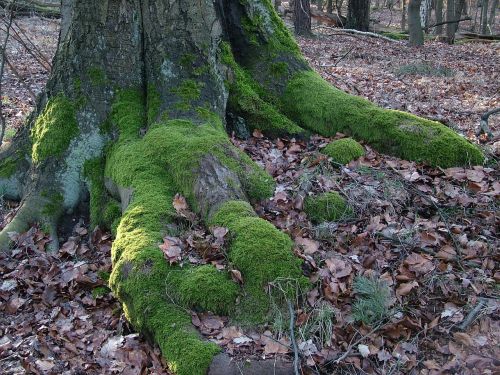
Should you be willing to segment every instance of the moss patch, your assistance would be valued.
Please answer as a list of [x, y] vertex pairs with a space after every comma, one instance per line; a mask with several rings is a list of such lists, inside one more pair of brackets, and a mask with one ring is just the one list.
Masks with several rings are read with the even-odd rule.
[[352, 215], [352, 211], [348, 206], [345, 200], [336, 192], [328, 192], [315, 196], [307, 196], [304, 202], [304, 210], [312, 222], [319, 223], [326, 221], [335, 221]]
[[235, 315], [235, 319], [242, 324], [250, 325], [261, 324], [267, 320], [269, 312], [269, 297], [265, 290], [269, 283], [279, 278], [296, 279], [306, 290], [309, 282], [302, 274], [300, 266], [301, 262], [294, 254], [292, 249], [293, 245], [291, 239], [268, 222], [255, 216], [255, 215], [246, 202], [232, 201], [224, 204], [212, 218], [212, 224], [227, 226], [230, 230], [232, 238], [229, 250], [229, 259], [237, 269], [241, 271], [244, 279], [244, 293]]
[[32, 144], [32, 158], [35, 163], [41, 163], [50, 156], [60, 156], [66, 151], [72, 139], [79, 133], [74, 104], [61, 94], [50, 99], [44, 110], [38, 117], [31, 132]]
[[[248, 73], [235, 62], [230, 46], [226, 43], [221, 43], [221, 56], [222, 62], [232, 69], [234, 77], [229, 83], [230, 94], [228, 104], [228, 110], [244, 118], [250, 130], [258, 129], [271, 136], [296, 135], [304, 134], [304, 130], [278, 111], [273, 105], [262, 99], [258, 92], [262, 90], [256, 82], [252, 79]], [[283, 69], [286, 70], [286, 65], [276, 63], [273, 67], [274, 74], [283, 73]]]
[[0, 162], [0, 177], [7, 178], [11, 177], [16, 171], [17, 169], [17, 161], [12, 157], [8, 157]]
[[[142, 139], [138, 133], [146, 120], [144, 99], [139, 91], [129, 90], [120, 92], [112, 108], [111, 120], [120, 133], [120, 138], [111, 148], [106, 164], [105, 175], [110, 178], [119, 186], [131, 189], [134, 197], [119, 223], [112, 250], [113, 270], [110, 279], [110, 285], [113, 291], [123, 303], [127, 319], [139, 330], [148, 334], [159, 346], [173, 371], [181, 375], [205, 374], [214, 356], [221, 349], [216, 345], [203, 340], [192, 326], [190, 315], [180, 306], [213, 310], [217, 313], [226, 313], [234, 304], [239, 288], [226, 274], [218, 271], [212, 265], [198, 268], [170, 266], [158, 246], [166, 232], [167, 224], [174, 220], [175, 213], [172, 203], [175, 193], [181, 192], [193, 200], [193, 185], [199, 160], [207, 153], [212, 153], [243, 175], [245, 162], [232, 159], [225, 152], [231, 146], [220, 123], [197, 126], [188, 121], [176, 120], [155, 124]], [[260, 176], [266, 176], [261, 169]]]
[[234, 303], [228, 303], [228, 301], [235, 302], [239, 289], [235, 282], [231, 282], [227, 273], [219, 271], [212, 265], [204, 265], [192, 269], [187, 272], [180, 284], [179, 291], [183, 303], [189, 306], [194, 306], [206, 311], [211, 311], [220, 314], [226, 315], [230, 313], [234, 307]]
[[321, 78], [317, 73], [310, 71], [305, 71], [295, 75], [289, 83], [285, 93], [282, 98], [282, 104], [289, 118], [297, 122], [300, 126], [325, 136], [331, 136], [339, 132], [346, 133], [356, 139], [365, 141], [379, 151], [394, 155], [404, 159], [427, 163], [434, 166], [449, 167], [463, 165], [475, 165], [483, 163], [484, 157], [479, 148], [440, 123], [423, 119], [408, 113], [380, 108], [365, 99], [347, 94], [335, 88]]
[[334, 162], [345, 165], [351, 161], [359, 158], [364, 155], [364, 148], [357, 142], [351, 138], [345, 138], [343, 139], [335, 140], [325, 147], [321, 152], [329, 156]]

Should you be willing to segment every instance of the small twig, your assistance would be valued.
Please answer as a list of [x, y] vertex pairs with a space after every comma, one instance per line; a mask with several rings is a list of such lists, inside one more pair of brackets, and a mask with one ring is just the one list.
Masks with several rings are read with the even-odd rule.
[[355, 49], [355, 46], [352, 47], [342, 56], [337, 60], [333, 66], [335, 66], [335, 67], [344, 59]]
[[493, 134], [488, 125], [488, 120], [491, 115], [495, 114], [500, 112], [500, 107], [493, 109], [485, 113], [481, 116], [480, 125], [480, 127], [476, 135], [486, 134], [488, 139], [492, 139], [494, 137]]
[[348, 356], [354, 347], [368, 337], [379, 329], [383, 325], [379, 324], [368, 333], [364, 335], [357, 340], [353, 343], [349, 344], [349, 345], [345, 352], [337, 358], [335, 359], [330, 360], [327, 364], [334, 362], [338, 364]]
[[334, 30], [337, 32], [352, 34], [365, 36], [373, 38], [381, 39], [392, 43], [399, 43], [399, 41], [394, 39], [389, 38], [379, 34], [370, 32], [365, 32], [353, 29], [341, 29], [324, 26], [321, 26], [313, 28], [314, 29], [322, 28], [330, 30]]
[[483, 308], [487, 306], [487, 301], [484, 297], [479, 297], [478, 302], [474, 308], [470, 311], [469, 312], [466, 317], [463, 321], [458, 327], [461, 331], [465, 331], [473, 322], [479, 314]]
[[298, 347], [296, 342], [294, 330], [295, 320], [294, 310], [291, 301], [287, 300], [290, 316], [290, 336], [292, 344], [292, 346], [294, 354], [294, 369], [295, 375], [300, 375], [299, 368], [299, 354]]
[[446, 24], [455, 23], [457, 23], [468, 20], [471, 20], [471, 17], [467, 17], [460, 19], [456, 20], [446, 21], [441, 22], [422, 28], [426, 30], [432, 28]]
[[0, 121], [1, 125], [0, 134], [0, 147], [2, 146], [5, 133], [6, 129], [6, 120], [3, 112], [2, 89], [3, 89], [2, 84], [3, 77], [4, 73], [6, 58], [6, 50], [8, 42], [10, 35], [11, 28], [13, 20], [13, 10], [9, 7], [15, 5], [15, 0], [7, 6], [7, 10], [10, 11], [8, 24], [6, 23], [7, 28], [4, 42], [2, 46], [2, 58], [0, 68]]

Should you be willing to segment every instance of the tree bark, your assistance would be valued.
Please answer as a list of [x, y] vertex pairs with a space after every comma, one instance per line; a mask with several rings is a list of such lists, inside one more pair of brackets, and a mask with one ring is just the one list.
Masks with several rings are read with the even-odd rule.
[[294, 17], [294, 27], [296, 35], [307, 36], [311, 36], [311, 19], [310, 0], [295, 0]]
[[[0, 150], [0, 187], [9, 198], [20, 200], [20, 208], [12, 221], [0, 233], [0, 249], [10, 249], [9, 231], [23, 231], [34, 221], [42, 222], [54, 240], [52, 248], [57, 248], [57, 225], [63, 215], [76, 209], [82, 202], [89, 205], [92, 223], [114, 230], [110, 287], [122, 303], [128, 321], [158, 345], [174, 372], [183, 375], [205, 374], [220, 348], [202, 339], [192, 325], [188, 308], [229, 315], [240, 324], [255, 326], [268, 321], [269, 297], [265, 291], [269, 283], [278, 278], [294, 280], [307, 290], [309, 283], [301, 274], [301, 263], [294, 255], [290, 238], [256, 215], [249, 203], [270, 197], [275, 189], [272, 178], [230, 142], [226, 133], [237, 125], [249, 131], [259, 129], [271, 136], [305, 137], [311, 132], [333, 137], [339, 131], [366, 142], [379, 151], [443, 167], [482, 163], [483, 156], [479, 149], [443, 125], [402, 112], [386, 110], [334, 88], [311, 70], [291, 35], [267, 0], [201, 2], [157, 0], [63, 0], [60, 40], [50, 80], [23, 132], [6, 148]], [[169, 265], [159, 246], [179, 220], [171, 203], [176, 193], [181, 193], [206, 225], [228, 227], [232, 239], [227, 251], [231, 265], [242, 272], [244, 282], [241, 288], [232, 281], [227, 272], [219, 272], [213, 266]], [[271, 373], [273, 363], [261, 373]]]
[[421, 0], [410, 0], [408, 6], [408, 15], [409, 37], [409, 41], [410, 45], [416, 46], [420, 46], [424, 44], [424, 36], [421, 21], [421, 15], [420, 11], [421, 7]]
[[488, 13], [489, 1], [487, 0], [482, 0], [481, 9], [481, 34], [485, 35], [488, 34], [489, 30], [488, 25]]
[[346, 27], [354, 29], [361, 31], [369, 31], [369, 22], [370, 4], [370, 0], [349, 0], [348, 7], [348, 11]]
[[443, 0], [436, 0], [436, 7], [435, 11], [436, 19], [436, 24], [438, 24], [436, 27], [435, 32], [436, 35], [441, 35], [443, 31], [443, 28], [441, 24], [443, 21]]
[[[455, 19], [455, 14], [456, 0], [447, 0], [446, 16], [446, 20], [447, 22], [454, 21]], [[446, 33], [447, 41], [450, 45], [454, 43], [456, 29], [454, 24], [453, 23], [450, 23], [446, 24]]]

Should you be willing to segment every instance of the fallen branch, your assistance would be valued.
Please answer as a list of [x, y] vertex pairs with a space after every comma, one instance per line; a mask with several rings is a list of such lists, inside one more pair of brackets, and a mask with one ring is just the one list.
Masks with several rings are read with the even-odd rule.
[[324, 26], [313, 27], [313, 29], [325, 28], [323, 29], [335, 30], [336, 32], [343, 33], [358, 35], [381, 39], [390, 42], [395, 43], [399, 43], [399, 41], [394, 39], [389, 38], [379, 34], [371, 32], [365, 32], [353, 29], [345, 29], [335, 28]]
[[469, 312], [466, 317], [463, 321], [458, 327], [461, 331], [465, 331], [473, 322], [479, 314], [487, 305], [487, 301], [485, 298], [479, 297], [478, 302], [474, 308], [470, 311]]
[[294, 328], [295, 322], [295, 318], [293, 306], [291, 302], [287, 300], [290, 316], [290, 339], [291, 337], [292, 346], [294, 354], [294, 371], [295, 375], [300, 375], [299, 366], [299, 353], [298, 348], [295, 337]]
[[[45, 17], [54, 18], [60, 17], [60, 5], [53, 3], [46, 3], [41, 1], [31, 0], [17, 0], [15, 5], [12, 10], [14, 10], [15, 14], [22, 16], [27, 15], [31, 15], [35, 13], [39, 14]], [[0, 0], [0, 6], [4, 8], [12, 5], [12, 0]]]
[[494, 137], [493, 134], [488, 125], [488, 120], [491, 115], [495, 114], [500, 112], [500, 107], [493, 109], [485, 113], [481, 116], [480, 125], [480, 127], [476, 135], [486, 134], [488, 139], [492, 139]]
[[491, 40], [500, 40], [500, 35], [496, 34], [497, 35], [489, 35], [473, 33], [466, 32], [464, 33], [460, 33], [461, 36], [468, 38], [482, 39]]
[[457, 20], [445, 21], [437, 23], [434, 24], [426, 27], [423, 27], [423, 29], [427, 30], [431, 28], [432, 28], [446, 24], [455, 23], [459, 23], [463, 21], [471, 20], [473, 18], [469, 17], [464, 17], [466, 18], [459, 19]]

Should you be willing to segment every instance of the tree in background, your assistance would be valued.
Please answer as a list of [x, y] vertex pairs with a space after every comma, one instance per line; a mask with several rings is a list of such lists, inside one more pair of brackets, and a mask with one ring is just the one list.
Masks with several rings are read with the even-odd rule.
[[294, 30], [297, 35], [306, 36], [311, 36], [311, 19], [310, 0], [295, 0], [294, 13]]
[[362, 31], [369, 31], [370, 0], [349, 0], [348, 7], [348, 11], [346, 27]]
[[424, 35], [421, 20], [421, 0], [409, 0], [408, 7], [408, 19], [409, 37], [409, 41], [410, 45], [416, 46], [420, 46], [424, 44]]

